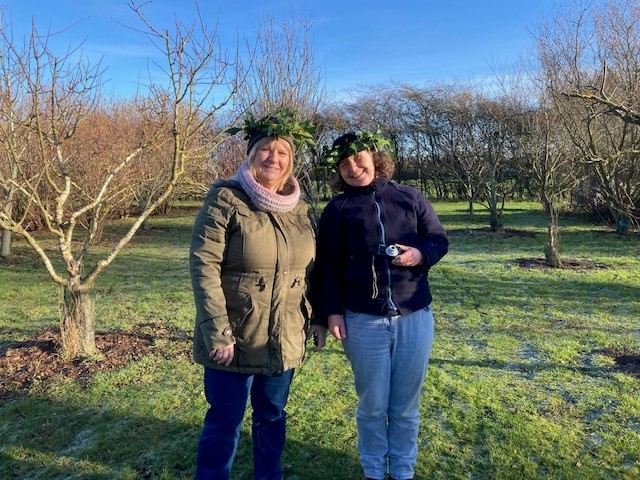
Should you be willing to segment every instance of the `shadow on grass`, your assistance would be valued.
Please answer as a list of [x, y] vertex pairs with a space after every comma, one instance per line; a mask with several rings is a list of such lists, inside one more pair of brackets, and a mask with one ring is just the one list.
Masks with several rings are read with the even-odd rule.
[[[490, 217], [487, 209], [481, 208], [476, 208], [473, 215], [469, 215], [468, 210], [460, 209], [438, 213], [438, 217], [446, 228], [448, 224], [455, 225], [459, 225], [463, 224], [471, 226], [489, 226]], [[546, 218], [543, 212], [524, 208], [512, 208], [504, 211], [502, 218], [505, 227], [509, 227], [527, 225], [540, 227], [546, 225]]]
[[[502, 277], [484, 275], [481, 271], [473, 271], [472, 266], [464, 271], [464, 275], [437, 274], [437, 279], [434, 283], [436, 290], [443, 292], [442, 308], [446, 310], [446, 303], [451, 300], [451, 292], [458, 292], [458, 297], [471, 307], [480, 311], [492, 308], [516, 307], [525, 312], [529, 311], [532, 304], [543, 311], [553, 311], [560, 307], [571, 308], [572, 313], [615, 312], [619, 310], [638, 309], [640, 305], [636, 299], [640, 298], [640, 286], [614, 281], [603, 281], [595, 279], [588, 272], [557, 275], [558, 272], [522, 269], [515, 275], [509, 271]], [[589, 327], [589, 323], [585, 322], [585, 327]]]
[[497, 370], [512, 371], [517, 371], [524, 374], [529, 374], [542, 372], [563, 370], [567, 372], [573, 372], [588, 376], [595, 378], [601, 378], [605, 376], [620, 372], [639, 378], [637, 366], [634, 364], [632, 368], [618, 362], [614, 365], [610, 366], [584, 366], [543, 363], [504, 362], [493, 359], [479, 360], [456, 360], [437, 358], [432, 356], [429, 361], [430, 365], [454, 365], [464, 367], [468, 367], [489, 368]]
[[[7, 401], [0, 400], [0, 428], [3, 438], [0, 447], [0, 479], [40, 478], [45, 479], [69, 478], [102, 479], [134, 478], [139, 479], [182, 479], [193, 478], [197, 444], [201, 427], [200, 423], [189, 423], [180, 419], [180, 409], [175, 412], [176, 419], [165, 419], [126, 413], [126, 398], [122, 401], [123, 412], [106, 410], [78, 405], [73, 402], [56, 401], [41, 396], [23, 395]], [[288, 440], [282, 462], [286, 478], [310, 480], [359, 478], [360, 470], [353, 453], [349, 455], [338, 448], [320, 448], [316, 442], [304, 443]], [[252, 450], [250, 438], [243, 430], [240, 440], [232, 475], [235, 480], [252, 480]]]
[[506, 362], [489, 358], [482, 360], [455, 360], [432, 357], [428, 360], [431, 365], [457, 365], [463, 367], [475, 367], [509, 371], [517, 371], [524, 374], [562, 370], [596, 378], [600, 378], [617, 373], [622, 373], [640, 379], [640, 353], [631, 351], [618, 350], [609, 348], [594, 350], [586, 355], [595, 354], [605, 355], [614, 360], [614, 365], [601, 366], [589, 365], [587, 360], [585, 365], [565, 365], [557, 363], [533, 362]]

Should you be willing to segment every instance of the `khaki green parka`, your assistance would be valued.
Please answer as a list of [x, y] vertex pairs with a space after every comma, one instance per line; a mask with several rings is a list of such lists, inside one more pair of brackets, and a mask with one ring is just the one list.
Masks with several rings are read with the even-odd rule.
[[[196, 308], [193, 355], [196, 362], [211, 368], [254, 374], [277, 375], [302, 363], [305, 352], [305, 338], [311, 315], [311, 307], [307, 297], [307, 280], [313, 266], [315, 251], [315, 235], [309, 218], [307, 204], [301, 200], [290, 213], [270, 213], [257, 210], [236, 180], [219, 180], [212, 186], [204, 203], [196, 218], [192, 233], [190, 253], [190, 270]], [[208, 357], [210, 350], [235, 343], [234, 359], [229, 366], [219, 365]]]

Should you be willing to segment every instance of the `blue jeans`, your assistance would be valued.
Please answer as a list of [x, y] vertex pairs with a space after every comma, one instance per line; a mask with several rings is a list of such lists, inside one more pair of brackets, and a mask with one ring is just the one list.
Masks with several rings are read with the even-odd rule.
[[198, 446], [195, 480], [228, 480], [239, 440], [240, 432], [249, 394], [251, 394], [254, 480], [281, 480], [283, 475], [280, 462], [285, 443], [286, 417], [285, 408], [294, 371], [290, 370], [279, 376], [253, 375], [212, 369], [205, 367], [204, 378], [205, 395], [210, 406], [206, 414]]
[[419, 425], [419, 404], [422, 385], [425, 377], [434, 334], [434, 320], [430, 307], [402, 316], [386, 316], [382, 317], [346, 311], [344, 317], [348, 337], [343, 341], [343, 348], [354, 372], [355, 386], [359, 399], [356, 417], [358, 432], [358, 450], [362, 467], [367, 478], [384, 479], [388, 468], [390, 476], [398, 480], [413, 478], [418, 449], [417, 444]]

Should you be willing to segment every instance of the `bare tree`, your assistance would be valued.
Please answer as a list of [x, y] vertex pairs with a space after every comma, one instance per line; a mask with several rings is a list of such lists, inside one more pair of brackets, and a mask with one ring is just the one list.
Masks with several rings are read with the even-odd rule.
[[[0, 29], [5, 39], [10, 39], [13, 49], [0, 49], [0, 148], [2, 149], [0, 165], [0, 198], [4, 216], [13, 219], [19, 214], [16, 207], [17, 180], [19, 175], [28, 176], [30, 172], [30, 165], [27, 153], [27, 146], [31, 139], [30, 133], [19, 126], [26, 121], [28, 112], [24, 102], [26, 95], [25, 84], [22, 80], [20, 63], [22, 46], [13, 43], [10, 25], [4, 25], [3, 11], [0, 9]], [[3, 228], [0, 249], [0, 257], [10, 257], [13, 234], [11, 230]]]
[[[318, 113], [328, 98], [324, 82], [324, 73], [316, 58], [316, 49], [313, 36], [313, 22], [310, 16], [292, 11], [289, 16], [280, 21], [267, 14], [264, 15], [256, 32], [255, 48], [246, 48], [253, 53], [244, 67], [247, 80], [241, 89], [237, 105], [241, 113], [250, 110], [257, 117], [280, 108], [287, 108], [295, 111], [299, 121], [310, 119], [318, 124]], [[318, 205], [320, 196], [315, 176], [316, 166], [315, 158], [308, 152], [298, 152], [294, 172], [308, 201], [313, 219], [319, 217]]]
[[561, 269], [560, 245], [559, 216], [570, 194], [582, 177], [582, 171], [578, 157], [578, 152], [560, 123], [557, 111], [550, 100], [540, 96], [540, 101], [537, 106], [523, 113], [522, 123], [523, 128], [518, 137], [518, 145], [525, 159], [527, 169], [532, 173], [540, 200], [548, 218], [548, 241], [545, 250], [545, 259], [548, 266]]
[[252, 110], [256, 117], [279, 108], [289, 108], [308, 118], [314, 116], [327, 98], [322, 67], [318, 65], [315, 53], [316, 49], [313, 36], [313, 22], [310, 16], [292, 11], [288, 17], [280, 21], [267, 14], [263, 16], [257, 29], [254, 53], [246, 67], [247, 81], [243, 84], [239, 104], [243, 110]]
[[[2, 34], [2, 56], [12, 56], [20, 68], [20, 80], [27, 87], [18, 104], [29, 110], [24, 121], [14, 123], [16, 128], [29, 130], [37, 137], [37, 147], [34, 151], [41, 162], [40, 172], [32, 178], [21, 173], [11, 183], [30, 208], [37, 210], [58, 243], [55, 252], [30, 232], [23, 220], [0, 212], [0, 226], [23, 236], [40, 257], [50, 276], [63, 290], [63, 311], [60, 322], [63, 354], [69, 357], [82, 357], [95, 353], [93, 284], [100, 273], [109, 266], [155, 209], [170, 196], [183, 173], [187, 162], [208, 157], [219, 141], [219, 135], [203, 139], [202, 128], [237, 92], [238, 78], [233, 63], [218, 45], [216, 30], [207, 28], [200, 15], [193, 25], [185, 25], [176, 19], [172, 30], [158, 28], [148, 21], [139, 5], [132, 1], [128, 4], [141, 22], [141, 31], [158, 50], [166, 62], [162, 68], [167, 84], [149, 83], [149, 94], [138, 113], [150, 128], [138, 130], [136, 139], [119, 158], [114, 158], [97, 189], [93, 191], [84, 188], [82, 178], [75, 175], [89, 159], [73, 157], [69, 146], [83, 123], [97, 108], [101, 87], [100, 64], [91, 66], [78, 51], [70, 50], [61, 56], [54, 53], [48, 46], [49, 34], [40, 35], [34, 27], [27, 50], [19, 51], [9, 36]], [[163, 186], [145, 206], [122, 237], [118, 239], [105, 256], [89, 264], [87, 254], [96, 239], [97, 223], [101, 210], [107, 207], [116, 184], [129, 175], [135, 159], [145, 152], [166, 144], [172, 153], [167, 160], [168, 176]], [[212, 93], [216, 89], [216, 100], [224, 87], [228, 93], [214, 104]], [[82, 218], [87, 220], [86, 228], [82, 228]], [[53, 260], [54, 252], [61, 262]], [[60, 262], [63, 270], [57, 270]]]
[[429, 184], [433, 185], [438, 198], [445, 198], [450, 195], [451, 178], [448, 174], [450, 169], [445, 139], [444, 129], [445, 97], [440, 86], [436, 85], [425, 88], [421, 88], [404, 84], [400, 88], [402, 111], [407, 155], [410, 159], [416, 183], [426, 195]]
[[469, 86], [458, 87], [452, 85], [448, 88], [440, 88], [438, 94], [442, 99], [440, 126], [442, 155], [450, 161], [449, 174], [459, 186], [461, 192], [469, 203], [469, 212], [473, 213], [473, 202], [480, 202], [489, 212], [491, 231], [497, 231], [503, 228], [502, 213], [506, 199], [513, 191], [516, 171], [514, 160], [514, 139], [516, 111], [509, 97], [491, 98]]
[[616, 222], [619, 234], [625, 232], [630, 223], [638, 227], [640, 220], [640, 125], [638, 114], [640, 110], [640, 4], [633, 0], [617, 0], [600, 4], [585, 2], [569, 2], [538, 27], [536, 34], [538, 54], [548, 86], [560, 112], [562, 122], [597, 180], [597, 188]]
[[477, 141], [476, 122], [474, 116], [475, 95], [469, 90], [444, 89], [441, 94], [443, 98], [443, 107], [441, 111], [442, 123], [440, 128], [442, 148], [445, 156], [449, 159], [449, 170], [451, 178], [459, 186], [459, 190], [468, 203], [469, 214], [474, 215], [474, 202], [479, 201], [481, 179], [487, 175], [487, 165], [482, 159], [482, 150], [481, 143]]

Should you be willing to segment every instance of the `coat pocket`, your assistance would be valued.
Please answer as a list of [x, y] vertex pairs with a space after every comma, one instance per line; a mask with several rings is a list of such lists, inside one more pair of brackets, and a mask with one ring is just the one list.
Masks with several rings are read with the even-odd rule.
[[236, 348], [233, 365], [239, 368], [262, 368], [269, 364], [269, 319], [270, 311], [269, 306], [272, 278], [263, 274], [252, 271], [230, 275], [225, 287], [225, 293], [229, 318], [236, 341]]

